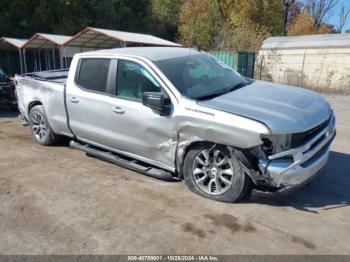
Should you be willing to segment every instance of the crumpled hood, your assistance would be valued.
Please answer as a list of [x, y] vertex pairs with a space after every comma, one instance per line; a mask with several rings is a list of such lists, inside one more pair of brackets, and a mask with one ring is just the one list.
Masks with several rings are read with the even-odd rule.
[[253, 119], [263, 123], [269, 127], [273, 134], [292, 133], [304, 132], [316, 126], [324, 121], [330, 116], [331, 110], [329, 105], [322, 96], [315, 92], [305, 89], [278, 84], [262, 81], [256, 81], [251, 84], [234, 91], [215, 98], [210, 100], [197, 102], [200, 105]]

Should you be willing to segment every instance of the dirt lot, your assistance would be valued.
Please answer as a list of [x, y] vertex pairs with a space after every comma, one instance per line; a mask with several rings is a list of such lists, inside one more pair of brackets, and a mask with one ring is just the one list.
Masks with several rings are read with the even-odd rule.
[[183, 182], [169, 183], [156, 180], [102, 161], [87, 157], [81, 152], [72, 150], [65, 144], [53, 147], [45, 147], [37, 145], [30, 136], [29, 127], [22, 127], [21, 122], [12, 114], [5, 112], [0, 113], [0, 254], [350, 254], [350, 96], [326, 96], [336, 111], [338, 135], [332, 146], [330, 161], [325, 171], [309, 185], [293, 195], [284, 198], [249, 200], [244, 203], [234, 204], [225, 204], [204, 199], [189, 192]]

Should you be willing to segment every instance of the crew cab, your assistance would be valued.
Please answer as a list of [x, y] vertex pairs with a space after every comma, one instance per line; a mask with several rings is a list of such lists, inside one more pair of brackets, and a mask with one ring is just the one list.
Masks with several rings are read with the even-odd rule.
[[83, 151], [92, 156], [132, 169], [144, 174], [166, 180], [183, 180], [192, 191], [202, 196], [215, 200], [227, 202], [238, 201], [252, 192], [265, 195], [284, 194], [304, 185], [317, 175], [327, 163], [330, 145], [335, 135], [335, 117], [330, 106], [321, 95], [309, 90], [245, 78], [209, 54], [194, 49], [163, 47], [131, 47], [82, 53], [74, 56], [69, 70], [40, 72], [16, 76], [19, 108], [24, 118], [29, 122], [33, 136], [40, 145], [53, 145], [61, 135], [71, 138], [70, 147]]

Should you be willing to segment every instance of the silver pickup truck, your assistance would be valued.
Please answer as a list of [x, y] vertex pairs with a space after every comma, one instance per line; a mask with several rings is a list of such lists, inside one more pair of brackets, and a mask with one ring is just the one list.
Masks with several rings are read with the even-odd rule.
[[252, 192], [263, 195], [285, 194], [308, 183], [327, 163], [330, 145], [335, 135], [335, 119], [332, 109], [322, 96], [309, 90], [261, 81], [246, 79], [209, 54], [192, 49], [163, 47], [134, 47], [90, 52], [75, 55], [69, 70], [32, 73], [16, 77], [19, 108], [23, 117], [29, 122], [33, 136], [39, 144], [48, 145], [55, 143], [60, 136], [71, 137], [70, 147], [83, 151], [87, 154], [131, 169], [147, 175], [166, 180], [184, 180], [190, 190], [202, 196], [219, 201], [230, 202], [238, 201]]

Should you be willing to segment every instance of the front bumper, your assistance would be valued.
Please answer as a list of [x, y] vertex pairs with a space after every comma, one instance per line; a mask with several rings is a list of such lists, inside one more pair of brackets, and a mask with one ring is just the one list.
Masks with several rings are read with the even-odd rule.
[[265, 176], [269, 178], [269, 184], [276, 189], [268, 194], [285, 194], [301, 187], [315, 177], [326, 164], [328, 160], [330, 145], [336, 134], [335, 125], [335, 118], [332, 114], [329, 124], [310, 140], [305, 144], [297, 148], [294, 148], [271, 156], [267, 159], [263, 159], [259, 161], [259, 167]]

